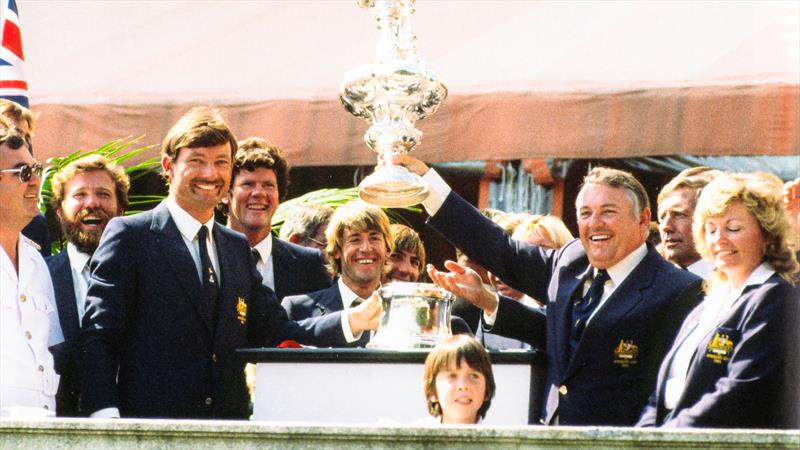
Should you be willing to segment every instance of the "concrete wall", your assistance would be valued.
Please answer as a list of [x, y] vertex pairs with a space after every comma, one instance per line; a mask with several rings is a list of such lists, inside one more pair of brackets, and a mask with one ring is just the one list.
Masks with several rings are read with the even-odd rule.
[[622, 448], [676, 448], [731, 449], [800, 448], [800, 431], [735, 430], [731, 431], [703, 430], [675, 431], [588, 427], [413, 427], [405, 425], [322, 426], [305, 423], [139, 420], [111, 420], [59, 419], [35, 421], [11, 421], [3, 418], [0, 422], [0, 449], [32, 448], [41, 449], [150, 449], [159, 448], [200, 450], [211, 449], [243, 449], [247, 448], [274, 449], [436, 449], [537, 448], [583, 449]]

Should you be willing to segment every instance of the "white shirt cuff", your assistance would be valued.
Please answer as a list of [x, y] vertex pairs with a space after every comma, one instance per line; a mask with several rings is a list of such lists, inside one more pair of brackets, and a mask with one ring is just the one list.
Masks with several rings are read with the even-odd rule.
[[491, 328], [494, 324], [496, 320], [498, 314], [500, 301], [498, 294], [495, 294], [497, 301], [497, 305], [492, 313], [487, 315], [485, 311], [483, 313], [483, 322], [486, 327]]
[[363, 332], [358, 333], [358, 335], [354, 336], [350, 327], [349, 322], [349, 308], [342, 311], [341, 321], [343, 334], [347, 343], [351, 343], [356, 341], [360, 339]]
[[109, 407], [96, 411], [89, 416], [91, 418], [120, 418], [120, 414], [118, 408], [114, 407]]
[[427, 213], [431, 216], [435, 215], [438, 211], [451, 191], [451, 189], [439, 174], [431, 167], [422, 178], [429, 185], [429, 193], [427, 198], [422, 203]]

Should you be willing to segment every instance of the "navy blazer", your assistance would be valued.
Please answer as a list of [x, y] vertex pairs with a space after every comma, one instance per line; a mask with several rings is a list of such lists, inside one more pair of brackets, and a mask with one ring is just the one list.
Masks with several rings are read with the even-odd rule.
[[[307, 319], [320, 317], [333, 312], [342, 311], [344, 308], [343, 301], [339, 289], [338, 282], [334, 282], [330, 287], [320, 290], [301, 295], [289, 296], [284, 298], [281, 303], [282, 307], [285, 309], [290, 320], [302, 321]], [[360, 339], [354, 342], [344, 345], [350, 347], [364, 347], [369, 341], [370, 333], [365, 331]]]
[[203, 418], [247, 418], [249, 399], [244, 380], [244, 362], [235, 355], [235, 349], [242, 347], [271, 346], [285, 339], [321, 346], [331, 346], [344, 342], [339, 314], [332, 314], [300, 325], [289, 320], [271, 290], [263, 286], [244, 236], [216, 223], [213, 232], [220, 268], [220, 298], [216, 324], [213, 309], [201, 301], [201, 283], [193, 260], [166, 206], [163, 202], [153, 210], [132, 216], [115, 218], [110, 221], [91, 262], [92, 276], [87, 295], [87, 307], [80, 336], [83, 404], [87, 412], [118, 406], [123, 417]]
[[547, 352], [547, 373], [541, 423], [554, 424], [556, 416], [560, 425], [634, 425], [652, 390], [659, 365], [684, 318], [699, 300], [701, 280], [691, 273], [678, 269], [658, 255], [654, 248], [648, 247], [646, 256], [614, 291], [588, 324], [573, 355], [569, 356], [572, 299], [589, 267], [589, 261], [580, 241], [576, 240], [555, 251], [529, 245], [511, 238], [499, 227], [456, 194], [452, 192], [437, 213], [429, 219], [429, 224], [459, 249], [512, 287], [535, 298], [547, 300], [546, 312], [528, 307], [519, 302], [501, 297], [497, 319], [491, 332], [524, 341]]
[[307, 293], [326, 288], [331, 285], [331, 277], [325, 265], [324, 257], [319, 250], [301, 246], [282, 240], [272, 235], [272, 247], [273, 269], [276, 297], [280, 300], [287, 296]]
[[54, 357], [56, 369], [60, 376], [59, 387], [56, 396], [57, 416], [80, 417], [79, 406], [80, 385], [77, 358], [78, 354], [77, 350], [80, 327], [71, 268], [66, 246], [60, 253], [46, 259], [53, 284], [59, 320], [64, 337], [64, 342], [50, 349]]
[[[800, 300], [796, 289], [778, 275], [774, 275], [762, 284], [748, 287], [734, 303], [732, 308], [702, 340], [693, 357], [687, 373], [685, 389], [672, 412], [665, 409], [663, 403], [664, 390], [672, 359], [679, 346], [697, 325], [704, 308], [703, 302], [687, 317], [671, 349], [660, 368], [656, 388], [637, 425], [642, 426], [747, 428], [798, 428], [799, 378], [800, 343], [798, 332]], [[726, 345], [719, 345], [720, 337]]]

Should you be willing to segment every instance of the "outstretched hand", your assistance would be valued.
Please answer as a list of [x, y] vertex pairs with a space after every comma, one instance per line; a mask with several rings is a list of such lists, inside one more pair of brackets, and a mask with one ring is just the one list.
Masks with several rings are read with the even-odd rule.
[[432, 264], [427, 264], [427, 272], [430, 278], [438, 285], [454, 294], [455, 296], [463, 298], [481, 309], [488, 314], [492, 314], [496, 310], [498, 303], [496, 295], [487, 289], [483, 283], [479, 275], [473, 270], [448, 259], [445, 263], [445, 267], [449, 272], [437, 271]]
[[[399, 154], [393, 155], [392, 160], [389, 165], [395, 165], [404, 167], [411, 172], [422, 177], [430, 168], [422, 161], [403, 153], [404, 154]], [[377, 169], [388, 164], [384, 159], [386, 155], [379, 155]]]
[[379, 325], [382, 307], [379, 295], [375, 291], [367, 300], [352, 308], [348, 308], [347, 315], [351, 331], [354, 335], [367, 330], [377, 330]]

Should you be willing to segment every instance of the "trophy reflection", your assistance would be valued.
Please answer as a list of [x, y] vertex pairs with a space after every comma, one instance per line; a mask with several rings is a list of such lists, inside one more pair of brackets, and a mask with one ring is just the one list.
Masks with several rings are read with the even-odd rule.
[[384, 165], [363, 180], [359, 186], [359, 195], [365, 201], [383, 207], [401, 207], [415, 205], [424, 200], [428, 194], [427, 185], [421, 178], [402, 167], [391, 164], [393, 156], [409, 152], [421, 141], [422, 132], [414, 127], [416, 121], [434, 113], [447, 96], [447, 89], [434, 72], [428, 69], [417, 55], [410, 23], [414, 0], [359, 0], [359, 6], [371, 9], [379, 30], [379, 40], [376, 53], [376, 62], [348, 72], [340, 86], [340, 98], [346, 110], [357, 117], [365, 118], [370, 125], [364, 137], [366, 143], [374, 151], [383, 157]]

